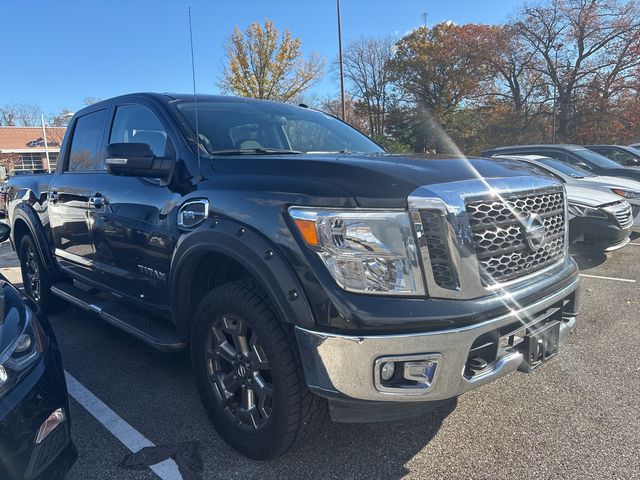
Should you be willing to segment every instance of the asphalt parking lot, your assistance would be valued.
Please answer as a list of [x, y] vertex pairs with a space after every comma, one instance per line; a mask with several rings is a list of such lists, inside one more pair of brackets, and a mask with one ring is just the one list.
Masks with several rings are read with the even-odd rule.
[[[274, 462], [253, 462], [237, 454], [222, 441], [208, 421], [196, 393], [187, 353], [162, 355], [107, 324], [73, 308], [51, 317], [62, 351], [66, 371], [138, 433], [157, 445], [197, 440], [204, 461], [205, 479], [332, 478], [510, 478], [640, 478], [640, 364], [637, 359], [640, 343], [638, 282], [640, 278], [640, 235], [636, 234], [633, 242], [625, 248], [606, 256], [577, 257], [584, 276], [580, 322], [557, 358], [529, 375], [516, 373], [464, 396], [457, 401], [418, 419], [396, 423], [369, 425], [327, 424], [317, 436], [301, 448]], [[120, 464], [129, 451], [111, 432], [71, 396], [72, 434], [79, 452], [79, 459], [67, 478], [71, 479], [144, 479], [158, 478], [150, 469], [127, 470]], [[0, 271], [17, 283], [21, 281], [15, 257], [7, 243], [0, 245]]]

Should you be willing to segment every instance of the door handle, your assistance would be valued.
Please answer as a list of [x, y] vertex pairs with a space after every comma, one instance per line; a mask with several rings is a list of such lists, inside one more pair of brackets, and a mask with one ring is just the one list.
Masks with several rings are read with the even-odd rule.
[[89, 206], [94, 208], [97, 209], [104, 207], [105, 203], [104, 197], [101, 194], [97, 193], [96, 195], [89, 198]]
[[52, 204], [56, 204], [59, 198], [59, 195], [57, 191], [53, 191], [49, 193], [49, 200]]

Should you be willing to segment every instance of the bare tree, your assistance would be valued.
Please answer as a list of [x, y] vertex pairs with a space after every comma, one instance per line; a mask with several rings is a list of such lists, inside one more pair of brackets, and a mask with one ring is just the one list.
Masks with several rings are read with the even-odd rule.
[[53, 127], [65, 127], [68, 125], [69, 121], [73, 115], [73, 112], [66, 108], [63, 108], [59, 113], [55, 114], [51, 114], [48, 118], [48, 124]]
[[6, 126], [23, 126], [27, 127], [32, 126], [36, 126], [40, 124], [40, 118], [42, 111], [39, 105], [19, 103], [12, 104], [6, 104], [0, 107], [0, 124]]
[[90, 96], [84, 98], [83, 102], [85, 106], [89, 106], [99, 102], [103, 99], [101, 99], [97, 97]]
[[368, 119], [368, 129], [371, 136], [384, 135], [387, 108], [387, 104], [392, 86], [391, 64], [394, 54], [394, 40], [390, 37], [382, 38], [362, 38], [347, 45], [344, 50], [344, 74], [348, 84], [348, 90], [352, 97], [360, 101], [365, 108]]
[[581, 90], [595, 83], [605, 97], [619, 93], [626, 75], [640, 63], [640, 58], [632, 52], [640, 39], [640, 10], [636, 0], [622, 2], [617, 0], [552, 0], [546, 4], [525, 5], [516, 24], [523, 40], [535, 54], [536, 61], [534, 68], [545, 75], [557, 91], [558, 115], [558, 132], [561, 139], [567, 139], [573, 126], [575, 105], [575, 97]]
[[42, 110], [39, 105], [31, 104], [18, 104], [18, 113], [17, 117], [19, 125], [27, 127], [36, 126], [41, 125], [41, 120]]
[[4, 167], [6, 173], [9, 174], [13, 171], [13, 167], [15, 163], [20, 159], [20, 155], [13, 153], [0, 153], [0, 167]]
[[[362, 132], [367, 133], [370, 127], [368, 114], [363, 106], [348, 94], [345, 98], [346, 121], [352, 126]], [[319, 101], [318, 109], [339, 118], [341, 115], [341, 100], [339, 96], [327, 96]]]

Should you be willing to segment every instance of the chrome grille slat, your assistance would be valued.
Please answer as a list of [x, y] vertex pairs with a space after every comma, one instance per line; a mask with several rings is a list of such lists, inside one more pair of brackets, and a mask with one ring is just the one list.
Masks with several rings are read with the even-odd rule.
[[432, 272], [436, 284], [443, 288], [454, 289], [458, 285], [454, 271], [449, 250], [447, 244], [447, 240], [445, 230], [444, 219], [439, 211], [423, 210], [419, 212], [422, 228], [423, 242], [427, 249]]
[[[514, 279], [534, 272], [560, 260], [565, 254], [565, 232], [564, 197], [561, 191], [543, 193], [518, 193], [498, 200], [474, 199], [467, 202], [466, 207], [473, 236], [473, 243], [483, 283], [489, 285]], [[526, 242], [523, 223], [530, 214], [537, 214], [546, 228], [545, 243], [539, 250], [533, 251]]]
[[611, 206], [605, 209], [615, 216], [618, 222], [622, 228], [627, 228], [632, 225], [634, 220], [633, 215], [633, 210], [630, 204], [624, 202], [620, 202]]

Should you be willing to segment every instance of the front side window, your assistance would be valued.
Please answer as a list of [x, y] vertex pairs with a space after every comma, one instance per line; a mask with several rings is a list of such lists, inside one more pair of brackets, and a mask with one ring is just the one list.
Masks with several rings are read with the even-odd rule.
[[159, 120], [153, 112], [144, 105], [123, 105], [117, 107], [109, 140], [109, 143], [144, 143], [149, 145], [154, 155], [158, 157], [163, 157], [167, 154], [168, 148], [168, 137], [166, 131]]
[[602, 168], [617, 168], [621, 166], [614, 161], [602, 155], [587, 149], [579, 149], [572, 152], [576, 155], [587, 164], [591, 166], [596, 166]]
[[94, 171], [99, 169], [101, 153], [100, 143], [106, 114], [106, 110], [102, 110], [89, 113], [78, 118], [75, 125], [71, 145], [67, 170], [71, 172], [88, 171]]
[[614, 161], [622, 165], [629, 166], [635, 166], [638, 162], [637, 158], [633, 155], [623, 150], [612, 150], [608, 154], [604, 153], [603, 154]]
[[210, 154], [235, 153], [266, 153], [270, 150], [296, 153], [335, 154], [336, 152], [383, 153], [383, 149], [367, 137], [348, 125], [327, 114], [315, 110], [272, 102], [225, 100], [198, 100], [197, 109], [192, 101], [177, 102], [175, 106], [195, 133], [196, 127], [195, 115], [198, 111], [198, 130], [200, 143]]
[[575, 166], [564, 163], [555, 159], [546, 158], [544, 159], [539, 159], [538, 161], [551, 169], [574, 178], [578, 178], [593, 177], [594, 175], [587, 171], [579, 168]]

